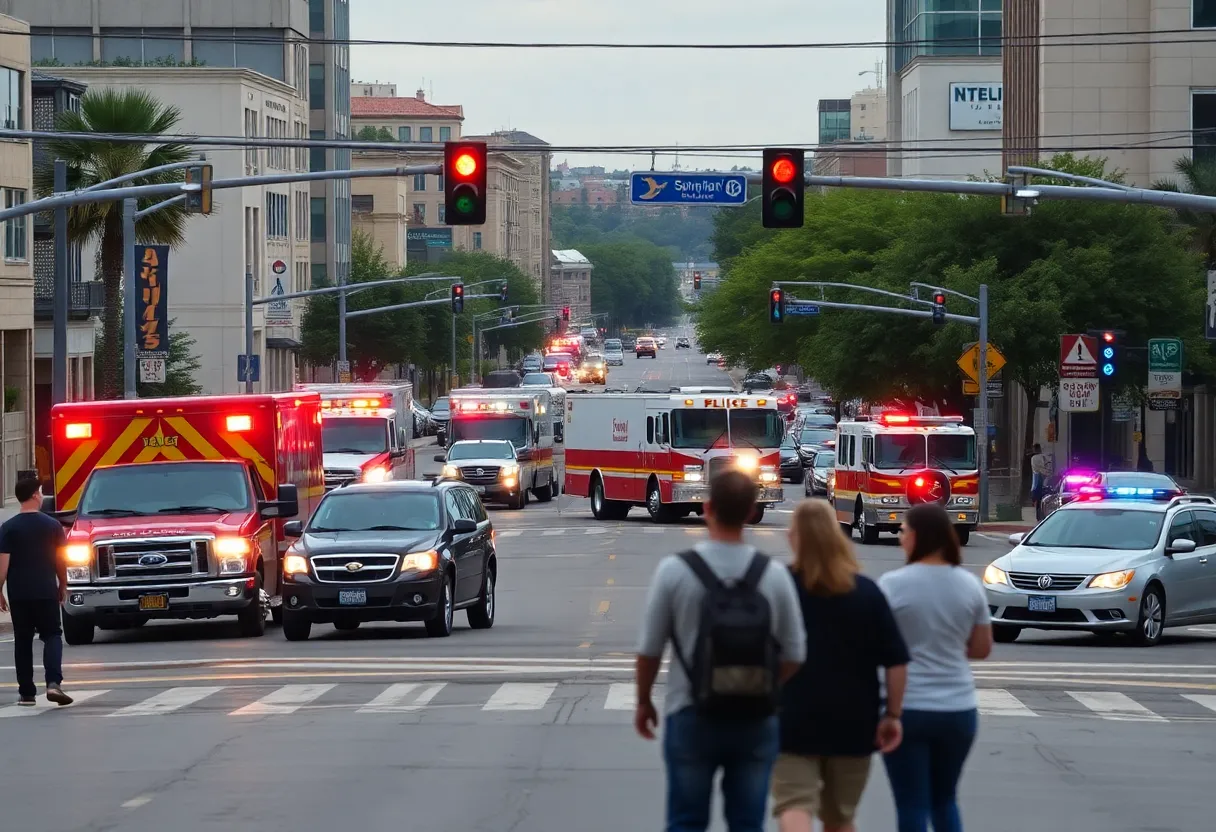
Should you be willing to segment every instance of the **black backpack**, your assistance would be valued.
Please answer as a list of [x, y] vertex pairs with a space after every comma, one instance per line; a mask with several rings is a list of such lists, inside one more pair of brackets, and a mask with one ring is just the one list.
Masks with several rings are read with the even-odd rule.
[[699, 714], [720, 719], [763, 719], [776, 713], [779, 697], [779, 645], [772, 632], [772, 611], [768, 600], [757, 588], [770, 561], [767, 556], [756, 552], [744, 575], [728, 584], [717, 577], [698, 553], [689, 550], [679, 555], [705, 587], [697, 636], [691, 655], [686, 656], [673, 635], [674, 654], [690, 680], [693, 702]]

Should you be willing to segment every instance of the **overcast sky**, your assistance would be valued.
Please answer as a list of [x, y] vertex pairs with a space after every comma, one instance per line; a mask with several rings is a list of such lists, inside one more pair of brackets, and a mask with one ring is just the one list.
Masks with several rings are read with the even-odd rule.
[[[466, 134], [509, 128], [525, 130], [556, 146], [777, 144], [817, 141], [817, 100], [846, 97], [874, 83], [874, 74], [859, 76], [883, 57], [879, 50], [662, 51], [414, 48], [395, 46], [354, 46], [351, 58], [353, 80], [397, 83], [398, 95], [411, 95], [421, 86], [432, 103], [464, 105]], [[576, 41], [639, 42], [793, 42], [884, 41], [884, 0], [464, 0], [442, 3], [402, 3], [398, 0], [352, 0], [352, 39], [563, 42]], [[624, 168], [649, 167], [649, 157], [557, 153], [556, 161]], [[721, 168], [750, 163], [744, 158], [700, 159], [682, 155], [681, 167]], [[671, 169], [672, 158], [659, 159], [657, 169]]]

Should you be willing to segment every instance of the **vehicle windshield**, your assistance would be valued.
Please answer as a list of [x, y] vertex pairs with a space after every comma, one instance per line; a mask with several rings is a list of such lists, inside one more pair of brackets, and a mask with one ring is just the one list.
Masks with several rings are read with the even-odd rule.
[[457, 442], [447, 452], [448, 461], [467, 459], [507, 459], [514, 460], [516, 456], [514, 446], [504, 442]]
[[734, 447], [747, 448], [771, 448], [780, 446], [783, 436], [783, 422], [777, 411], [764, 409], [708, 410], [672, 410], [672, 431], [671, 444], [672, 448], [707, 449], [713, 447], [728, 447], [727, 424], [727, 414], [730, 413], [730, 439]]
[[90, 476], [79, 504], [79, 516], [133, 516], [178, 513], [225, 513], [251, 510], [251, 497], [247, 474], [242, 463], [155, 463], [96, 469]]
[[783, 438], [780, 447], [783, 449], [796, 449], [797, 446], [794, 440], [793, 434], [786, 434]]
[[907, 434], [881, 434], [875, 437], [873, 464], [875, 468], [887, 470], [898, 470], [926, 467], [926, 445], [924, 433], [909, 433]]
[[385, 452], [388, 448], [387, 420], [376, 417], [329, 417], [322, 420], [322, 442], [324, 453], [377, 454]]
[[622, 347], [622, 341], [619, 339], [609, 339], [605, 341], [605, 348], [608, 350], [620, 350]]
[[802, 418], [803, 426], [808, 428], [812, 427], [819, 428], [830, 428], [834, 429], [836, 426], [836, 421], [833, 416], [810, 413], [803, 413]]
[[836, 436], [836, 432], [832, 430], [816, 428], [801, 431], [799, 439], [800, 445], [821, 445], [834, 440]]
[[1180, 490], [1178, 484], [1168, 475], [1143, 472], [1112, 472], [1104, 475], [1104, 485], [1108, 488], [1128, 488], [1166, 490]]
[[1157, 544], [1166, 513], [1125, 508], [1085, 507], [1074, 508], [1070, 507], [1052, 513], [1029, 535], [1022, 541], [1023, 545], [1064, 548], [1088, 548], [1130, 550], [1152, 549]]
[[440, 398], [435, 401], [431, 409], [432, 410], [432, 414], [437, 416], [441, 415], [445, 417], [450, 413], [450, 409], [449, 400], [446, 398]]
[[930, 467], [955, 471], [974, 470], [978, 467], [976, 459], [976, 440], [974, 435], [952, 434], [928, 435], [928, 461]]
[[836, 454], [833, 452], [820, 452], [815, 455], [813, 463], [813, 467], [817, 469], [831, 469], [835, 467], [836, 459]]
[[554, 382], [549, 374], [541, 372], [535, 373], [527, 373], [522, 380], [522, 384], [526, 386], [551, 386]]
[[307, 532], [398, 530], [429, 531], [437, 530], [441, 524], [438, 498], [430, 492], [384, 491], [357, 491], [335, 490], [323, 499], [308, 524]]
[[543, 366], [547, 370], [554, 369], [563, 364], [569, 365], [572, 361], [572, 355], [565, 353], [552, 353], [545, 358]]
[[513, 416], [473, 415], [453, 420], [451, 434], [453, 441], [468, 440], [502, 440], [509, 441], [517, 448], [527, 447], [529, 432], [529, 423], [527, 419]]

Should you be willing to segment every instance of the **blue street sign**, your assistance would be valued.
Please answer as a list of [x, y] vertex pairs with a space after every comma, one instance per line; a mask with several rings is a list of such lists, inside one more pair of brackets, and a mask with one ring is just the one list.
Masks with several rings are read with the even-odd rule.
[[631, 179], [631, 203], [638, 205], [654, 204], [658, 205], [691, 204], [742, 206], [747, 200], [747, 179], [745, 174], [702, 173], [688, 172], [652, 172], [633, 172]]
[[[252, 355], [252, 361], [249, 368], [252, 376], [249, 380], [255, 383], [260, 382], [260, 355]], [[237, 379], [240, 382], [246, 382], [246, 366], [247, 360], [244, 354], [238, 354]]]
[[806, 315], [816, 315], [820, 314], [820, 306], [812, 303], [787, 300], [785, 306], [786, 314], [795, 316]]

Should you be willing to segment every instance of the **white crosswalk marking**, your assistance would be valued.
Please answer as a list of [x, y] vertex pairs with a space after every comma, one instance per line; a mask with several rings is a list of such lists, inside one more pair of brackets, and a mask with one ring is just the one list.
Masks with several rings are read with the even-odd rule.
[[605, 534], [607, 530], [602, 528], [589, 528], [584, 531], [584, 535], [596, 535]]
[[610, 685], [605, 704], [605, 710], [627, 711], [632, 710], [636, 707], [636, 687], [631, 683], [614, 683]]
[[556, 683], [503, 683], [481, 709], [487, 711], [509, 711], [538, 710], [543, 708], [556, 688]]
[[566, 531], [563, 529], [550, 529], [542, 532], [542, 536], [554, 536], [563, 535]]
[[424, 708], [446, 685], [442, 683], [432, 684], [400, 683], [391, 685], [366, 705], [358, 709], [356, 713], [387, 713], [415, 711]]
[[159, 715], [173, 712], [197, 702], [222, 690], [224, 687], [177, 687], [162, 692], [140, 702], [120, 709], [108, 715], [120, 717], [125, 716], [142, 716]]
[[645, 534], [656, 535], [664, 533], [665, 529], [655, 528], [647, 528], [643, 530]]
[[978, 710], [982, 715], [1036, 717], [1038, 715], [1005, 689], [977, 689]]
[[496, 535], [501, 538], [516, 537], [522, 534], [521, 530], [511, 529], [513, 530], [496, 530]]
[[318, 698], [333, 688], [334, 684], [311, 684], [309, 685], [286, 685], [268, 694], [257, 701], [231, 712], [231, 716], [284, 714], [290, 714]]
[[73, 706], [58, 706], [42, 698], [35, 707], [12, 705], [0, 709], [0, 718], [26, 717], [61, 709], [65, 707], [69, 708], [89, 700], [109, 693], [110, 689], [98, 689], [71, 693], [74, 700]]
[[1187, 699], [1212, 711], [1216, 711], [1216, 695], [1204, 694], [1183, 694], [1183, 698]]
[[1169, 721], [1122, 693], [1115, 691], [1091, 691], [1079, 692], [1067, 691], [1067, 694], [1104, 719], [1124, 721], [1164, 722]]

